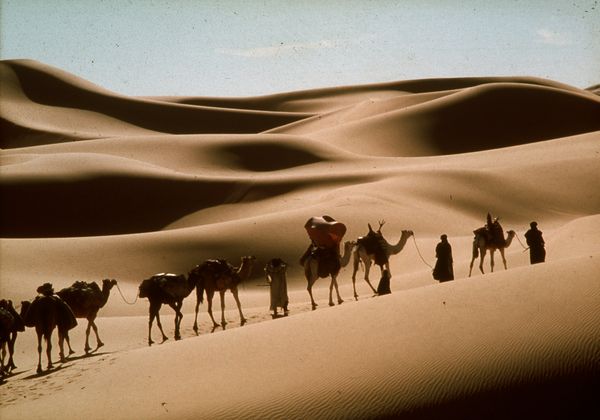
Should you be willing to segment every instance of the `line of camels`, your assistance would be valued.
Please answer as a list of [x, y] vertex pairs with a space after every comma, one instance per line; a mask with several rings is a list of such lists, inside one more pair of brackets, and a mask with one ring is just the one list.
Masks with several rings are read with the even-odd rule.
[[[29, 327], [35, 328], [37, 336], [38, 363], [37, 372], [42, 373], [42, 339], [46, 341], [47, 370], [52, 369], [51, 352], [52, 347], [51, 338], [54, 329], [58, 330], [60, 361], [66, 361], [63, 347], [66, 340], [70, 356], [73, 352], [67, 332], [77, 324], [76, 318], [87, 319], [86, 337], [84, 350], [86, 355], [103, 346], [95, 322], [98, 312], [107, 302], [112, 288], [118, 283], [113, 279], [104, 279], [101, 288], [94, 282], [89, 283], [78, 281], [54, 294], [49, 283], [39, 287], [38, 292], [43, 294], [32, 301], [23, 301], [18, 314], [10, 300], [0, 299], [0, 336], [1, 356], [0, 375], [4, 376], [16, 368], [13, 360], [14, 346], [17, 334]], [[220, 325], [224, 330], [227, 323], [225, 319], [225, 293], [228, 289], [235, 299], [242, 326], [247, 322], [243, 314], [237, 286], [250, 278], [256, 260], [255, 256], [243, 256], [240, 265], [236, 267], [225, 260], [207, 260], [190, 271], [187, 276], [164, 273], [156, 274], [140, 283], [138, 297], [149, 299], [148, 346], [153, 344], [151, 332], [155, 318], [162, 337], [162, 342], [168, 339], [163, 330], [159, 314], [163, 303], [175, 310], [175, 339], [179, 341], [183, 301], [195, 288], [197, 296], [193, 329], [198, 336], [198, 312], [205, 293], [208, 305], [207, 311], [213, 323], [213, 333]], [[352, 256], [353, 262], [352, 280], [354, 297], [357, 301], [356, 277], [360, 264], [364, 265], [364, 279], [374, 294], [378, 293], [369, 280], [370, 267], [374, 264], [379, 265], [382, 275], [385, 269], [390, 273], [389, 258], [401, 252], [407, 241], [414, 233], [410, 230], [403, 230], [398, 242], [390, 244], [383, 236], [381, 229], [385, 222], [381, 221], [376, 231], [368, 224], [369, 233], [355, 241], [346, 241], [343, 245], [343, 255], [339, 252], [311, 253], [302, 261], [312, 308], [316, 310], [317, 304], [313, 297], [312, 288], [317, 279], [330, 277], [329, 305], [334, 306], [332, 293], [335, 287], [338, 304], [344, 303], [338, 290], [337, 277], [342, 267], [347, 266]], [[516, 234], [511, 230], [507, 231], [507, 237], [499, 244], [491, 242], [483, 227], [474, 231], [473, 256], [470, 264], [469, 277], [476, 257], [480, 257], [479, 269], [484, 274], [483, 265], [486, 252], [490, 253], [491, 272], [495, 266], [493, 256], [496, 249], [500, 252], [505, 269], [507, 268], [504, 251], [511, 243]], [[212, 313], [212, 303], [214, 295], [218, 290], [221, 304], [221, 324], [217, 323]], [[92, 350], [88, 340], [92, 329], [95, 333], [96, 349]], [[42, 293], [43, 286], [50, 287], [50, 291]], [[267, 264], [265, 271], [271, 266]]]

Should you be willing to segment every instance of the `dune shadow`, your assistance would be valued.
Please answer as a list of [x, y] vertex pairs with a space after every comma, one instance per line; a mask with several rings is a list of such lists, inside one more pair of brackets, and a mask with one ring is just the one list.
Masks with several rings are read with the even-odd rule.
[[67, 362], [70, 361], [74, 361], [96, 357], [98, 357], [104, 355], [112, 354], [114, 352], [105, 352], [107, 351], [100, 352], [96, 351], [99, 349], [96, 349], [88, 353], [84, 353], [80, 355], [72, 356], [74, 355], [72, 355], [66, 358]]
[[43, 370], [42, 372], [29, 375], [23, 378], [23, 379], [27, 380], [46, 377], [67, 368], [73, 366], [70, 364], [61, 364], [51, 369]]

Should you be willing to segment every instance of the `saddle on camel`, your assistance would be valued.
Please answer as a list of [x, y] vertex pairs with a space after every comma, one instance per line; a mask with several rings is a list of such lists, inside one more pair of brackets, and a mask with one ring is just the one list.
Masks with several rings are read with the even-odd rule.
[[368, 255], [374, 255], [374, 261], [376, 265], [383, 266], [388, 262], [388, 257], [386, 253], [386, 242], [381, 232], [381, 228], [385, 222], [380, 222], [380, 226], [378, 231], [373, 230], [370, 224], [368, 224], [369, 231], [367, 235], [359, 237], [357, 241], [357, 245], [364, 247]]
[[[346, 232], [346, 226], [342, 223], [337, 221], [329, 216], [325, 215], [321, 216], [311, 217], [305, 224], [305, 228], [311, 241], [311, 243], [303, 255], [300, 260], [300, 264], [304, 265], [308, 257], [316, 258], [318, 261], [331, 259], [335, 260], [339, 260], [340, 256], [340, 244]], [[327, 268], [319, 264], [319, 277], [325, 277], [330, 273], [324, 272]]]

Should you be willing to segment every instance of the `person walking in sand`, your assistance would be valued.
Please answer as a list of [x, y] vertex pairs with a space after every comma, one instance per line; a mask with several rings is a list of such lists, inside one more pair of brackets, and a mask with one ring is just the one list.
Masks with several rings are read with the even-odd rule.
[[283, 316], [287, 316], [289, 312], [288, 307], [289, 297], [288, 299], [287, 288], [286, 269], [287, 265], [281, 258], [274, 258], [268, 262], [265, 268], [266, 279], [270, 287], [270, 308], [273, 312], [272, 316], [274, 319], [278, 317], [278, 307], [283, 308]]
[[390, 282], [391, 276], [390, 272], [386, 269], [385, 268], [382, 272], [382, 276], [379, 282], [377, 289], [377, 295], [380, 295], [391, 294]]
[[537, 222], [534, 221], [530, 223], [530, 228], [525, 234], [526, 241], [530, 251], [530, 263], [535, 264], [545, 262], [545, 257], [546, 253], [545, 248], [545, 243], [543, 238], [542, 233], [537, 227]]
[[441, 282], [454, 280], [453, 265], [452, 248], [447, 239], [447, 235], [443, 234], [440, 238], [441, 240], [436, 247], [436, 256], [437, 260], [433, 272], [433, 278]]

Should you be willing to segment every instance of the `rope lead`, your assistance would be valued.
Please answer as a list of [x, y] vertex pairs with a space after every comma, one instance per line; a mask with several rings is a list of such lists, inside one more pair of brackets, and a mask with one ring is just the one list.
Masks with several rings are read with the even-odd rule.
[[129, 305], [132, 305], [136, 303], [139, 297], [139, 292], [136, 296], [135, 300], [132, 302], [127, 301], [127, 300], [124, 296], [120, 288], [118, 282], [116, 285], [120, 295], [125, 303]]
[[432, 267], [423, 257], [420, 251], [415, 238], [415, 236], [414, 234], [412, 235], [414, 244], [418, 254], [423, 262], [430, 268], [433, 269], [433, 265]]

